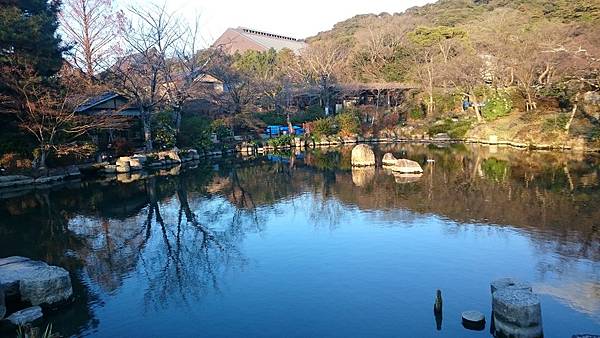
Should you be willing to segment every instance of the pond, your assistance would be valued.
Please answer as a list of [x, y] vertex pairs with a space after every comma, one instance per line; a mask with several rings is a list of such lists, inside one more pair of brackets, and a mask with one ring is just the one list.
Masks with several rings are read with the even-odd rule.
[[[600, 160], [592, 155], [549, 153], [465, 145], [437, 146], [399, 144], [379, 146], [376, 151], [380, 159], [385, 151], [420, 162], [425, 170], [421, 177], [396, 176], [382, 169], [351, 170], [350, 148], [314, 150], [306, 153], [273, 155], [254, 158], [224, 158], [172, 176], [154, 176], [128, 183], [104, 180], [77, 182], [69, 185], [0, 199], [0, 256], [23, 255], [67, 268], [73, 276], [75, 301], [45, 318], [63, 336], [118, 337], [236, 337], [490, 337], [489, 322], [491, 310], [490, 281], [505, 276], [531, 282], [541, 299], [545, 337], [564, 337], [584, 333], [600, 334]], [[468, 331], [461, 325], [460, 312], [475, 309], [485, 314], [489, 324], [484, 331]], [[443, 290], [444, 318], [438, 329], [433, 311], [436, 289]]]

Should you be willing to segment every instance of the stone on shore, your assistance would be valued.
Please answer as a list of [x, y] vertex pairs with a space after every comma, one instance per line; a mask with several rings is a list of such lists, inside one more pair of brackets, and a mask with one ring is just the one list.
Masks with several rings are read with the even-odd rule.
[[528, 283], [524, 282], [511, 278], [503, 278], [496, 280], [491, 283], [491, 293], [493, 294], [498, 290], [507, 289], [505, 288], [517, 289], [532, 292], [532, 286]]
[[73, 293], [69, 272], [64, 269], [59, 267], [49, 265], [43, 262], [35, 261], [22, 257], [15, 256], [6, 258], [0, 260], [0, 288], [4, 289], [6, 295], [13, 296], [18, 296], [23, 302], [29, 302], [33, 305], [37, 305], [46, 304], [51, 305], [69, 299]]
[[15, 312], [6, 318], [9, 322], [16, 326], [21, 326], [32, 323], [42, 318], [43, 316], [42, 310], [40, 306], [35, 306], [28, 308]]
[[398, 159], [394, 165], [389, 167], [389, 169], [395, 172], [410, 174], [419, 173], [423, 173], [423, 170], [421, 166], [417, 162], [406, 159]]
[[397, 160], [394, 155], [390, 153], [386, 153], [383, 157], [382, 161], [382, 165], [385, 166], [391, 166], [395, 165]]
[[359, 144], [353, 148], [351, 156], [351, 162], [352, 166], [360, 167], [376, 166], [375, 155], [373, 151], [368, 145], [363, 144]]

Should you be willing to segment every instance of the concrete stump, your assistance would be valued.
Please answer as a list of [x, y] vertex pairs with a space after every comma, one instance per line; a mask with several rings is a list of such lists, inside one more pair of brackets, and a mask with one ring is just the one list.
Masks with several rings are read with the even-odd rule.
[[494, 292], [492, 296], [492, 306], [495, 331], [504, 335], [517, 338], [537, 338], [543, 336], [541, 309], [541, 305], [538, 296], [527, 290], [518, 289], [507, 287], [509, 288], [499, 289]]
[[516, 280], [512, 278], [503, 278], [496, 280], [491, 283], [491, 294], [495, 293], [497, 290], [501, 290], [507, 288], [522, 290], [532, 292], [532, 287], [529, 283]]
[[463, 327], [468, 328], [466, 329], [480, 331], [485, 329], [485, 316], [481, 312], [477, 311], [466, 311], [461, 314]]

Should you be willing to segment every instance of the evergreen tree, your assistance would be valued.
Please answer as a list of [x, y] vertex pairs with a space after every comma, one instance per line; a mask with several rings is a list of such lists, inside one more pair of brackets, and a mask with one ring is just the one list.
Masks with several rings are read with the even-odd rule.
[[66, 49], [57, 33], [58, 23], [58, 13], [60, 9], [60, 1], [56, 0], [49, 1], [45, 0], [0, 0], [0, 65], [5, 65], [9, 62], [14, 63], [16, 62], [32, 66], [38, 75], [47, 76], [55, 74], [60, 68], [62, 64], [62, 54]]

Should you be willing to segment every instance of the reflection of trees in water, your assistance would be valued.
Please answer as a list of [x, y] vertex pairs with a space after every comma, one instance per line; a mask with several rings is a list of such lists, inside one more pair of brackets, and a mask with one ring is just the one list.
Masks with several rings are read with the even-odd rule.
[[[148, 287], [145, 291], [145, 303], [166, 307], [171, 302], [179, 302], [186, 305], [190, 300], [197, 300], [209, 290], [219, 290], [219, 275], [233, 264], [243, 264], [244, 260], [237, 247], [238, 238], [227, 231], [217, 231], [203, 223], [192, 209], [188, 200], [189, 195], [184, 179], [179, 179], [177, 185], [176, 195], [179, 205], [169, 204], [162, 207], [179, 209], [173, 217], [164, 219], [160, 212], [161, 207], [156, 200], [150, 199], [149, 220], [146, 224], [147, 238], [156, 237], [150, 248], [147, 248], [141, 258], [141, 269], [149, 281]], [[150, 192], [154, 183], [150, 181], [149, 186]], [[158, 228], [154, 231], [149, 228], [153, 225]], [[154, 214], [154, 223], [151, 219]]]

